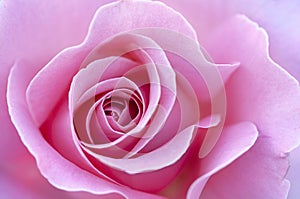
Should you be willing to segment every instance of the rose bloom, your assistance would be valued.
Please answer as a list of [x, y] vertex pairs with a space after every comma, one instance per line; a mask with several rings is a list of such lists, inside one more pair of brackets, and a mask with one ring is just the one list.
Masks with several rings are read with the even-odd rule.
[[130, 199], [143, 198], [199, 198], [203, 199], [226, 198], [288, 198], [290, 183], [286, 178], [288, 167], [292, 165], [289, 175], [292, 187], [289, 198], [298, 198], [297, 185], [300, 181], [297, 166], [299, 159], [294, 153], [289, 163], [289, 153], [300, 144], [300, 107], [299, 72], [300, 20], [297, 14], [300, 4], [296, 1], [201, 1], [154, 1], [140, 0], [106, 1], [78, 0], [68, 1], [2, 0], [0, 4], [1, 72], [1, 99], [0, 198], [126, 198]]

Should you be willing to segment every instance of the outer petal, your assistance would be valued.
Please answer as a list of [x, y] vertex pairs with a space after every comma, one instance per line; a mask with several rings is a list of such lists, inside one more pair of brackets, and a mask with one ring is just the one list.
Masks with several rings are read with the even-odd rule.
[[256, 199], [275, 198], [282, 199], [286, 198], [288, 187], [289, 189], [289, 182], [283, 179], [288, 166], [285, 155], [279, 156], [274, 156], [274, 150], [271, 146], [273, 145], [271, 138], [261, 136], [250, 150], [230, 165], [213, 176], [208, 182], [201, 196], [201, 199], [216, 199], [220, 198], [229, 199], [236, 199], [240, 198], [251, 199], [255, 198]]
[[[210, 38], [205, 43], [206, 48], [210, 53], [215, 61], [220, 62], [226, 62], [234, 60], [239, 60], [241, 65], [228, 83], [226, 88], [228, 100], [228, 111], [227, 115], [230, 122], [235, 121], [246, 120], [254, 122], [257, 126], [260, 132], [261, 136], [267, 137], [272, 141], [266, 142], [260, 142], [259, 150], [264, 150], [265, 147], [271, 148], [264, 158], [257, 157], [257, 160], [265, 169], [272, 160], [274, 165], [279, 165], [278, 168], [274, 168], [274, 172], [265, 172], [269, 177], [270, 181], [269, 185], [274, 186], [278, 185], [282, 189], [277, 189], [276, 193], [282, 196], [286, 194], [288, 186], [280, 186], [281, 182], [278, 178], [283, 180], [286, 167], [280, 166], [286, 160], [282, 154], [291, 150], [299, 144], [300, 138], [299, 128], [300, 114], [300, 97], [299, 86], [296, 80], [276, 64], [268, 57], [267, 46], [267, 38], [265, 32], [247, 19], [246, 17], [238, 16], [226, 22], [212, 33]], [[250, 161], [246, 157], [244, 161], [238, 161], [239, 166], [234, 164], [232, 167], [241, 167], [248, 168], [250, 173], [257, 168], [248, 166]], [[260, 190], [261, 196], [270, 195], [267, 188]], [[240, 181], [240, 185], [243, 182], [246, 188], [247, 181]], [[268, 162], [264, 160], [270, 155]], [[256, 173], [259, 179], [261, 174]], [[264, 184], [263, 180], [257, 183]], [[253, 189], [260, 188], [253, 186]], [[253, 155], [249, 154], [249, 156], [256, 157]], [[261, 177], [267, 178], [266, 175]], [[225, 56], [223, 52], [227, 52]], [[259, 167], [258, 172], [261, 172]], [[281, 174], [281, 177], [276, 176]], [[268, 144], [268, 146], [263, 145]]]
[[262, 135], [269, 136], [274, 140], [275, 146], [283, 152], [287, 152], [296, 147], [300, 140], [300, 100], [300, 94], [299, 85], [297, 81], [279, 66], [270, 59], [268, 53], [268, 45], [267, 36], [264, 31], [246, 17], [240, 15], [230, 19], [212, 33], [210, 38], [204, 44], [216, 62], [229, 62], [233, 60], [238, 60], [241, 64], [228, 83], [226, 88], [228, 103], [228, 111], [227, 115], [229, 121], [244, 120], [253, 121], [258, 127]]
[[[31, 158], [24, 146], [20, 141], [8, 115], [6, 99], [7, 77], [12, 66], [15, 60], [23, 58], [32, 61], [33, 65], [38, 68], [42, 66], [53, 56], [59, 51], [67, 46], [77, 44], [83, 39], [84, 35], [88, 28], [88, 25], [97, 7], [109, 1], [95, 1], [91, 0], [82, 2], [84, 1], [79, 0], [64, 2], [57, 0], [43, 2], [35, 0], [22, 1], [18, 0], [15, 1], [3, 0], [0, 3], [0, 69], [0, 119], [1, 123], [0, 128], [1, 135], [0, 146], [0, 159], [6, 161], [1, 161], [1, 166], [10, 166], [16, 164], [23, 165], [22, 170], [25, 172], [35, 168], [35, 162], [32, 160], [27, 164], [22, 164]], [[15, 197], [16, 192], [12, 193], [11, 184], [5, 188], [7, 198]], [[48, 191], [54, 191], [46, 187], [44, 191], [40, 192], [39, 198], [44, 198]], [[19, 183], [14, 184], [15, 191], [19, 189]], [[13, 183], [16, 176], [12, 175], [10, 179]], [[2, 172], [9, 172], [7, 169], [3, 169]], [[38, 177], [32, 181], [40, 181]], [[38, 191], [38, 187], [31, 192]], [[15, 170], [10, 172], [15, 173]], [[21, 197], [26, 197], [25, 194]]]
[[[242, 13], [257, 22], [266, 30], [269, 36], [270, 44], [270, 56], [278, 63], [300, 81], [300, 61], [299, 57], [300, 51], [300, 15], [299, 11], [300, 7], [300, 3], [298, 0], [282, 1], [254, 0], [250, 1], [244, 0], [235, 0], [227, 1], [213, 0], [209, 1], [203, 0], [189, 0], [185, 1], [175, 0], [162, 0], [177, 9], [180, 12], [187, 18], [196, 29], [200, 42], [205, 41], [209, 35], [207, 30], [212, 29], [217, 26], [229, 17], [236, 13]], [[291, 167], [287, 178], [292, 179], [290, 195], [291, 198], [298, 198], [300, 178], [299, 176], [300, 170], [300, 159], [299, 150], [291, 153]]]
[[239, 7], [238, 11], [243, 13], [250, 18], [259, 23], [267, 32], [269, 36], [270, 42], [270, 56], [278, 63], [287, 70], [294, 76], [299, 80], [300, 78], [300, 60], [299, 56], [300, 52], [300, 15], [299, 11], [300, 7], [300, 3], [298, 0], [282, 1], [266, 1], [268, 0], [259, 1], [261, 0], [251, 1], [251, 4], [244, 3], [248, 1], [239, 1]]
[[162, 1], [173, 7], [185, 16], [188, 20], [196, 29], [200, 42], [206, 40], [207, 36], [209, 37], [209, 29], [216, 27], [225, 20], [237, 13], [243, 14], [257, 22], [265, 29], [270, 37], [270, 54], [273, 59], [298, 79], [300, 79], [300, 69], [299, 65], [300, 61], [299, 57], [300, 49], [300, 15], [299, 11], [300, 7], [300, 2], [296, 0], [284, 1], [252, 0], [254, 1], [240, 0], [229, 0], [231, 1], [213, 0], [209, 1], [203, 0], [189, 0], [185, 1], [175, 0], [164, 0]]
[[[193, 0], [188, 0], [191, 2], [173, 1], [164, 0], [169, 4], [180, 11], [189, 20], [196, 30], [199, 38], [200, 44], [206, 48], [211, 55], [218, 53], [218, 62], [235, 61], [239, 61], [237, 55], [233, 60], [233, 56], [229, 56], [229, 53], [222, 54], [226, 56], [220, 57], [221, 52], [228, 52], [226, 47], [231, 46], [235, 46], [232, 41], [237, 41], [237, 39], [232, 36], [232, 40], [224, 39], [226, 37], [220, 37], [218, 41], [212, 42], [215, 38], [211, 35], [212, 31], [224, 31], [221, 29], [228, 25], [224, 23], [237, 13], [244, 13], [259, 22], [259, 24], [266, 28], [270, 37], [270, 45], [271, 56], [285, 67], [293, 62], [296, 66], [290, 69], [295, 71], [293, 74], [300, 77], [300, 71], [295, 67], [299, 68], [299, 58], [298, 54], [300, 49], [299, 45], [300, 39], [299, 35], [300, 30], [299, 26], [300, 20], [298, 20], [299, 16], [297, 9], [300, 5], [299, 1], [280, 2], [262, 1], [247, 1], [233, 0], [229, 2], [223, 2], [219, 0], [213, 0], [205, 3], [204, 0], [197, 1]], [[219, 52], [213, 52], [214, 45], [218, 46]], [[275, 10], [278, 11], [281, 17], [274, 17]], [[245, 38], [250, 37], [254, 40], [255, 35], [251, 36], [250, 34], [244, 35]], [[287, 47], [286, 48], [277, 46], [278, 42]], [[256, 49], [257, 53], [259, 51], [258, 46], [253, 46], [252, 49]], [[269, 46], [264, 46], [264, 52]], [[285, 111], [289, 114], [293, 114], [294, 111], [289, 112]], [[239, 31], [244, 31], [242, 26]], [[285, 48], [292, 49], [292, 52], [291, 52]], [[213, 60], [217, 58], [212, 55]], [[229, 40], [233, 44], [228, 44]], [[234, 47], [231, 50], [238, 49]], [[231, 31], [229, 35], [235, 31]], [[287, 43], [291, 43], [291, 45], [287, 45]], [[283, 61], [282, 55], [285, 57]], [[294, 81], [294, 89], [296, 85]], [[278, 24], [284, 24], [283, 26]], [[221, 46], [225, 48], [220, 48]], [[277, 65], [276, 67], [281, 67]]]
[[[215, 174], [217, 172], [221, 169], [227, 166], [240, 156], [250, 149], [254, 144], [258, 136], [258, 132], [254, 124], [244, 122], [234, 125], [229, 125], [224, 129], [220, 138], [211, 152], [205, 158], [200, 160], [199, 178], [195, 180], [189, 189], [187, 197], [188, 199], [198, 198], [211, 175]], [[227, 194], [225, 194], [218, 198], [225, 198]], [[231, 195], [227, 193], [228, 196]], [[224, 180], [226, 181], [226, 177]]]

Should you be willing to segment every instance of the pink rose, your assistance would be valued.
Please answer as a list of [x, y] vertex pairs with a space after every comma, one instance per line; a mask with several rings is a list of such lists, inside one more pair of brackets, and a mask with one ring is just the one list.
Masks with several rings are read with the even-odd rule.
[[[25, 2], [0, 1], [1, 47], [1, 111], [1, 124], [2, 140], [1, 144], [0, 191], [5, 198], [202, 198], [287, 198], [290, 183], [285, 178], [288, 167], [288, 153], [300, 144], [300, 93], [298, 83], [292, 75], [299, 79], [297, 60], [291, 59], [299, 48], [284, 50], [287, 45], [296, 46], [300, 41], [289, 30], [294, 21], [278, 30], [278, 19], [287, 20], [289, 15], [285, 8], [291, 9], [300, 3], [249, 3], [230, 1], [225, 4], [218, 1], [197, 2], [165, 1], [169, 5], [155, 1], [127, 1], [109, 2], [78, 1], [67, 2], [55, 1], [43, 2], [31, 0]], [[280, 17], [274, 16], [274, 9], [279, 10]], [[278, 38], [287, 37], [284, 41]]]

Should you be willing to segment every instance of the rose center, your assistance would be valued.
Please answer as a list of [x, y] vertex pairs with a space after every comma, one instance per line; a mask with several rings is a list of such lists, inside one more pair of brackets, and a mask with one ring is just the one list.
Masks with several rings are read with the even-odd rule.
[[123, 126], [127, 125], [129, 122], [133, 120], [132, 112], [134, 112], [130, 110], [133, 109], [129, 107], [129, 102], [125, 101], [127, 100], [119, 99], [112, 99], [110, 98], [105, 100], [103, 107], [104, 112], [106, 116], [112, 118], [114, 121]]
[[123, 132], [130, 129], [138, 123], [140, 116], [140, 111], [141, 103], [137, 96], [129, 92], [119, 91], [115, 91], [110, 94], [110, 95], [106, 96], [101, 105], [97, 107], [97, 115], [101, 113], [98, 111], [100, 111], [105, 114], [106, 119], [108, 123], [113, 130], [121, 131]]

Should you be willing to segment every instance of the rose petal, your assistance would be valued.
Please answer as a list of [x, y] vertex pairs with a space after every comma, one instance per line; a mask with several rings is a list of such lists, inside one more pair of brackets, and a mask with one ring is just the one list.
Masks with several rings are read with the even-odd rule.
[[300, 79], [299, 55], [300, 53], [300, 40], [298, 35], [300, 34], [300, 16], [298, 10], [300, 4], [298, 0], [286, 1], [271, 1], [263, 0], [265, 1], [257, 0], [252, 1], [234, 0], [226, 1], [226, 2], [218, 0], [204, 1], [188, 0], [183, 2], [179, 0], [162, 0], [183, 14], [194, 27], [199, 37], [200, 43], [210, 37], [210, 30], [211, 30], [219, 25], [229, 18], [238, 13], [244, 14], [255, 21], [267, 31], [270, 39], [270, 56], [278, 63], [298, 79]]
[[[11, 137], [17, 134], [10, 132], [15, 132], [15, 128], [11, 124], [10, 119], [7, 112], [7, 105], [5, 97], [7, 78], [10, 69], [16, 59], [25, 59], [31, 61], [37, 69], [44, 65], [52, 57], [58, 52], [67, 46], [79, 43], [83, 38], [93, 14], [98, 6], [108, 2], [108, 0], [99, 2], [89, 1], [82, 5], [80, 0], [72, 2], [61, 2], [56, 0], [49, 2], [41, 2], [34, 0], [30, 0], [25, 2], [19, 1], [8, 1], [4, 0], [0, 2], [0, 35], [1, 43], [0, 47], [1, 57], [0, 61], [1, 65], [0, 70], [1, 83], [0, 87], [1, 93], [0, 97], [1, 110], [5, 110], [0, 112], [1, 121], [5, 121], [1, 126], [1, 131], [6, 139], [10, 139], [11, 143], [5, 141], [0, 145], [3, 149], [7, 148], [6, 143], [12, 144], [14, 140], [18, 141], [17, 137]], [[73, 23], [81, 22], [75, 27]], [[18, 142], [15, 146], [21, 146]], [[60, 16], [64, 16], [62, 21]], [[74, 32], [74, 28], [79, 29]], [[65, 13], [71, 14], [66, 16]]]
[[38, 166], [41, 172], [48, 180], [51, 184], [60, 189], [71, 191], [86, 191], [95, 194], [100, 194], [116, 193], [128, 198], [134, 197], [157, 198], [161, 198], [158, 196], [141, 192], [125, 187], [114, 184], [96, 176], [76, 166], [64, 158], [47, 143], [42, 137], [38, 128], [31, 118], [24, 99], [26, 87], [31, 79], [30, 74], [31, 73], [30, 66], [23, 63], [17, 63], [12, 70], [9, 78], [8, 93], [8, 102], [9, 110], [12, 120], [18, 131], [23, 142], [30, 152], [36, 158]]
[[[163, 49], [167, 52], [167, 55], [172, 66], [178, 75], [182, 75], [191, 84], [199, 102], [201, 114], [203, 116], [218, 114], [222, 116], [226, 116], [226, 101], [224, 85], [229, 78], [237, 68], [238, 64], [236, 61], [231, 64], [214, 64], [210, 62], [205, 54], [205, 52], [201, 51], [201, 47], [198, 43], [179, 33], [169, 30], [153, 28], [151, 29], [144, 29], [134, 30], [133, 32], [147, 36], [153, 39]], [[222, 129], [215, 129], [209, 129], [212, 133], [207, 133], [204, 144], [202, 146], [200, 152], [201, 158], [208, 154], [216, 142], [220, 134]], [[182, 45], [178, 45], [179, 42]], [[224, 125], [220, 125], [221, 128]]]
[[286, 154], [282, 154], [274, 157], [274, 153], [281, 153], [272, 147], [270, 146], [274, 145], [269, 137], [259, 136], [258, 140], [250, 150], [235, 161], [219, 172], [212, 176], [206, 185], [200, 198], [207, 199], [216, 199], [221, 197], [225, 199], [240, 198], [251, 199], [255, 198], [259, 199], [272, 198], [286, 198], [289, 187], [289, 182], [284, 179], [288, 166], [286, 159]]
[[[239, 124], [228, 126], [223, 130], [221, 135], [218, 141], [210, 153], [204, 158], [200, 160], [200, 173], [197, 175], [201, 176], [196, 180], [193, 183], [189, 189], [187, 197], [188, 199], [199, 198], [199, 197], [208, 179], [214, 174], [231, 163], [240, 156], [250, 149], [254, 144], [257, 138], [258, 134], [256, 127], [250, 123], [239, 123]], [[222, 197], [225, 197], [225, 193]], [[226, 181], [226, 178], [223, 179]]]
[[[28, 154], [21, 142], [14, 127], [11, 122], [8, 112], [7, 107], [6, 97], [7, 79], [10, 69], [13, 65], [16, 59], [25, 59], [30, 61], [36, 68], [40, 68], [52, 57], [58, 52], [69, 45], [73, 45], [80, 42], [83, 38], [85, 33], [88, 29], [88, 25], [97, 7], [110, 1], [107, 0], [99, 2], [93, 1], [88, 1], [82, 5], [80, 0], [76, 0], [72, 2], [62, 2], [58, 0], [43, 2], [36, 0], [29, 0], [25, 2], [17, 0], [16, 1], [0, 0], [0, 52], [0, 93], [0, 118], [1, 122], [0, 129], [1, 134], [0, 155], [1, 159], [5, 159], [10, 158], [12, 162], [21, 153]], [[14, 150], [7, 150], [13, 146]], [[80, 21], [76, 26], [72, 25]], [[69, 12], [69, 16], [64, 14]], [[79, 29], [74, 32], [74, 28]]]
[[[197, 38], [194, 30], [188, 22], [182, 15], [171, 8], [160, 2], [148, 1], [121, 1], [104, 6], [98, 10], [90, 28], [89, 34], [86, 40], [95, 44], [99, 43], [104, 38], [123, 32], [141, 28], [160, 28], [172, 30], [180, 33], [190, 38], [195, 40]], [[108, 19], [115, 22], [113, 24], [106, 20], [101, 19]], [[156, 15], [151, 14], [154, 11]], [[99, 35], [98, 33], [102, 33]]]
[[[124, 33], [111, 38], [95, 48], [85, 60], [83, 64], [84, 65], [94, 60], [109, 56], [124, 56], [126, 53], [131, 52], [132, 59], [140, 61], [140, 65], [150, 64], [156, 67], [146, 67], [149, 77], [143, 77], [140, 70], [141, 66], [126, 70], [118, 69], [115, 67], [107, 67], [108, 75], [103, 78], [101, 76], [100, 80], [114, 76], [117, 74], [123, 75], [136, 83], [139, 87], [150, 84], [150, 101], [144, 117], [147, 118], [152, 115], [147, 112], [154, 111], [153, 107], [156, 107], [161, 94], [166, 101], [160, 100], [160, 104], [168, 113], [173, 105], [173, 103], [175, 98], [174, 93], [176, 93], [175, 75], [171, 67], [163, 50], [150, 38], [135, 34], [126, 34]], [[143, 117], [141, 123], [148, 122], [148, 118], [146, 121]], [[162, 122], [166, 120], [163, 118]], [[162, 92], [160, 95], [160, 89]], [[121, 73], [122, 70], [124, 74]]]
[[[16, 170], [15, 173], [9, 173], [9, 171], [5, 170], [0, 170], [0, 187], [1, 197], [6, 198], [15, 198], [34, 199], [38, 199], [42, 198], [49, 199], [56, 197], [63, 197], [67, 199], [67, 194], [60, 190], [56, 189], [50, 185], [45, 181], [45, 179], [36, 178], [32, 178], [30, 182], [30, 176], [27, 176], [27, 179], [20, 179], [20, 176], [19, 178], [15, 176]], [[21, 174], [22, 178], [25, 174]]]
[[274, 2], [264, 1], [256, 1], [258, 0], [247, 3], [242, 3], [238, 2], [239, 5], [236, 9], [243, 13], [250, 18], [257, 22], [265, 29], [268, 34], [270, 42], [270, 56], [280, 65], [286, 69], [295, 77], [300, 81], [300, 66], [299, 68], [300, 59], [298, 55], [300, 54], [300, 37], [299, 39], [300, 31], [300, 15], [298, 11], [300, 7], [300, 2], [296, 0], [288, 1], [278, 1]]
[[[224, 2], [217, 0], [208, 1], [204, 3], [204, 1], [197, 1], [191, 0], [186, 2], [180, 1], [173, 1], [163, 0], [181, 12], [191, 23], [196, 30], [201, 44], [211, 38], [209, 29], [213, 29], [224, 22], [230, 17], [236, 13], [243, 13], [259, 23], [259, 25], [266, 29], [270, 40], [270, 56], [299, 80], [300, 79], [299, 64], [299, 56], [298, 56], [300, 48], [299, 29], [300, 24], [298, 8], [299, 6], [299, 1], [247, 1], [233, 0]], [[295, 111], [289, 111], [284, 108], [281, 109], [277, 108], [279, 112], [283, 109], [287, 113], [292, 115]], [[297, 193], [297, 186], [292, 186], [292, 192]], [[293, 161], [290, 169], [295, 171], [296, 165], [293, 169]], [[283, 137], [294, 137], [284, 134]], [[289, 119], [282, 119], [282, 121], [289, 121]], [[280, 135], [280, 133], [275, 130], [276, 134]], [[222, 43], [227, 40], [228, 38], [220, 42]], [[295, 179], [293, 183], [298, 183]], [[288, 95], [287, 99], [291, 98]], [[287, 96], [283, 94], [280, 96]], [[294, 157], [298, 155], [295, 153]], [[205, 20], [209, 18], [211, 20]], [[280, 122], [276, 124], [282, 124]], [[291, 138], [295, 140], [299, 139]], [[298, 144], [294, 144], [295, 147]], [[267, 73], [272, 74], [272, 72]]]
[[[192, 126], [185, 129], [181, 132], [176, 135], [173, 139], [163, 146], [154, 151], [150, 152], [138, 157], [129, 159], [115, 159], [99, 155], [92, 152], [93, 151], [86, 150], [86, 152], [92, 155], [98, 159], [102, 162], [116, 169], [124, 171], [129, 174], [134, 174], [144, 172], [155, 171], [173, 164], [185, 154], [192, 140], [195, 128], [196, 127]], [[167, 156], [160, 154], [168, 154]]]
[[[160, 107], [166, 110], [156, 112], [146, 133], [143, 137], [149, 137], [149, 139], [144, 139], [136, 145], [136, 146], [131, 152], [131, 156], [138, 152], [158, 131], [168, 115], [173, 105], [173, 102], [175, 98], [175, 75], [173, 75], [173, 72], [166, 57], [159, 47], [150, 39], [140, 35], [126, 34], [121, 34], [111, 39], [106, 43], [102, 44], [94, 50], [87, 58], [83, 65], [85, 65], [90, 62], [97, 58], [100, 58], [108, 56], [115, 56], [119, 54], [122, 55], [127, 52], [131, 52], [137, 48], [145, 49], [145, 53], [149, 54], [149, 58], [143, 58], [143, 56], [137, 57], [136, 56], [135, 60], [140, 60], [142, 64], [146, 63], [150, 61], [156, 66], [160, 77], [160, 82], [156, 82], [155, 78], [151, 76], [151, 68], [147, 69], [149, 70], [150, 77], [149, 81], [144, 82], [146, 79], [136, 73], [139, 71], [133, 72], [129, 79], [133, 79], [134, 82], [140, 82], [142, 79], [142, 83], [145, 84], [151, 83], [150, 88], [150, 103], [148, 109], [153, 111], [151, 107], [157, 107], [153, 105], [153, 99], [157, 98], [152, 94], [153, 87], [158, 85], [162, 90], [162, 96], [160, 100]], [[145, 114], [137, 126], [145, 125], [148, 120], [145, 120], [145, 118], [150, 118], [149, 110], [147, 110]], [[94, 74], [98, 74], [101, 76], [101, 71], [105, 71], [103, 67], [94, 68], [100, 71], [91, 73]], [[108, 70], [116, 70], [118, 67], [107, 67]], [[124, 138], [132, 134], [129, 132], [122, 137]], [[103, 79], [102, 77], [96, 77], [96, 81], [97, 81]], [[116, 71], [118, 75], [122, 69], [122, 68]], [[109, 51], [103, 51], [103, 49], [107, 49], [109, 45]], [[78, 81], [81, 85], [85, 80]], [[115, 75], [114, 73], [108, 72], [107, 74]], [[73, 84], [72, 88], [77, 88]], [[112, 142], [108, 146], [116, 143]], [[135, 67], [138, 69], [143, 68], [140, 66], [139, 68]], [[91, 63], [95, 63], [95, 61]], [[108, 78], [106, 74], [106, 78]]]
[[[148, 1], [119, 1], [102, 7], [97, 11], [90, 27], [88, 35], [85, 41], [79, 46], [65, 50], [59, 54], [49, 63], [43, 68], [31, 83], [27, 93], [27, 100], [29, 104], [30, 110], [33, 117], [39, 126], [45, 119], [45, 115], [49, 114], [67, 88], [72, 78], [77, 72], [82, 61], [93, 48], [104, 40], [118, 33], [134, 29], [143, 28], [159, 27], [169, 29], [180, 32], [194, 39], [196, 38], [195, 32], [185, 19], [178, 13], [161, 3]], [[57, 80], [56, 83], [59, 87], [55, 86], [52, 82], [53, 77]], [[163, 15], [152, 15], [152, 11], [158, 13], [163, 13]], [[114, 23], [107, 23], [108, 21], [103, 19], [109, 19], [114, 21]], [[64, 66], [64, 70], [61, 70], [61, 66]], [[47, 90], [40, 88], [47, 88]], [[127, 23], [129, 21], [132, 23]]]
[[[68, 193], [57, 189], [47, 182], [45, 178], [41, 176], [35, 161], [33, 157], [29, 153], [24, 156], [24, 154], [20, 154], [20, 156], [16, 158], [12, 161], [6, 161], [10, 164], [5, 164], [6, 160], [1, 162], [0, 171], [0, 189], [1, 197], [8, 198], [22, 198], [29, 199], [48, 198], [59, 197], [70, 198]], [[20, 164], [22, 164], [22, 169], [20, 169]], [[8, 150], [5, 152], [9, 152]]]
[[[240, 61], [241, 65], [232, 77], [231, 80], [226, 88], [229, 107], [227, 115], [229, 120], [234, 121], [239, 120], [247, 120], [255, 122], [260, 130], [261, 134], [272, 137], [278, 148], [285, 152], [289, 151], [299, 144], [300, 140], [300, 134], [298, 130], [300, 129], [300, 103], [299, 101], [300, 95], [298, 82], [291, 76], [269, 58], [267, 46], [268, 44], [267, 37], [264, 31], [244, 16], [238, 16], [228, 21], [221, 26], [211, 35], [211, 39], [205, 43], [214, 60], [220, 62], [236, 60]], [[223, 45], [215, 49], [214, 45], [223, 41]], [[226, 56], [222, 53], [226, 50]], [[231, 104], [235, 107], [230, 108]]]
[[[273, 141], [273, 147], [280, 151], [272, 157], [277, 157], [283, 152], [289, 152], [299, 144], [300, 138], [299, 130], [300, 126], [300, 106], [299, 101], [300, 95], [298, 82], [279, 66], [270, 59], [268, 55], [268, 44], [267, 37], [264, 31], [244, 16], [238, 16], [226, 22], [221, 26], [215, 30], [215, 34], [211, 34], [211, 38], [205, 44], [213, 59], [220, 62], [237, 60], [241, 61], [241, 65], [232, 77], [226, 88], [229, 105], [234, 105], [232, 108], [228, 107], [227, 117], [231, 121], [249, 120], [254, 122], [260, 130], [261, 135], [270, 137]], [[221, 41], [224, 43], [216, 49], [214, 46]], [[226, 50], [226, 56], [222, 53]], [[282, 187], [286, 192], [286, 187]]]

